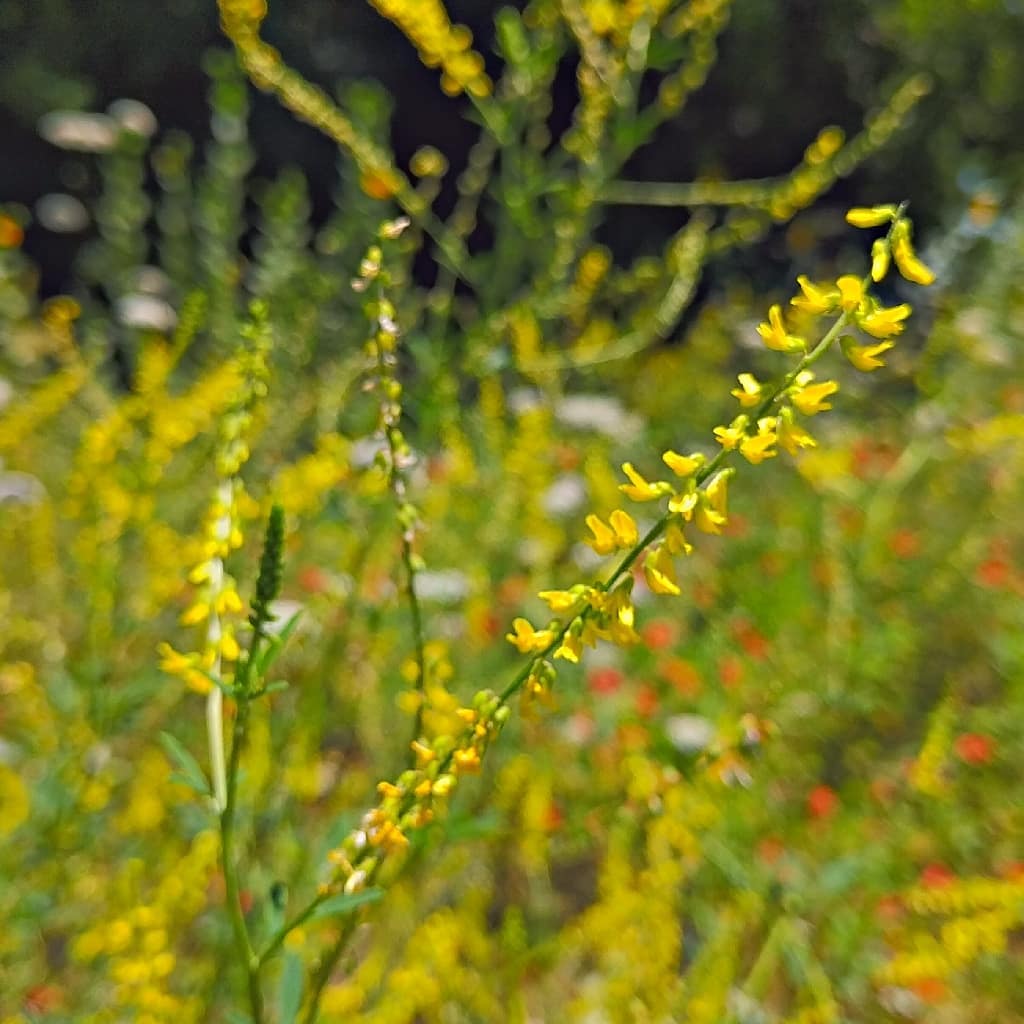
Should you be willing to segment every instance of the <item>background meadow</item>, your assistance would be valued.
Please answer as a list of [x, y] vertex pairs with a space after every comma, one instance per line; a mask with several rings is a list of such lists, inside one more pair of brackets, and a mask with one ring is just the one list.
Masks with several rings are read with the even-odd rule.
[[[840, 383], [810, 449], [738, 468], [722, 535], [696, 534], [671, 598], [635, 572], [636, 644], [602, 644], [520, 699], [480, 766], [371, 886], [291, 929], [263, 967], [264, 1021], [385, 1022], [1010, 1022], [1024, 1019], [1024, 801], [1024, 633], [1021, 628], [1024, 467], [1024, 204], [1020, 197], [1021, 10], [1009, 2], [802, 5], [757, 1], [422, 3], [177, 4], [173, 13], [0, 0], [0, 98], [11, 155], [0, 174], [0, 1023], [251, 1021], [208, 778], [209, 677], [239, 664], [270, 506], [285, 510], [284, 571], [274, 613], [292, 632], [266, 681], [288, 683], [252, 704], [238, 784], [239, 906], [258, 949], [315, 896], [337, 852], [406, 765], [413, 735], [443, 735], [479, 689], [503, 690], [527, 661], [505, 638], [517, 616], [543, 625], [551, 613], [537, 596], [604, 572], [584, 519], [620, 507], [623, 461], [656, 478], [665, 449], [716, 453], [712, 428], [735, 417], [737, 374], [784, 372], [756, 331], [771, 303], [788, 303], [797, 274], [819, 282], [868, 272], [871, 237], [844, 222], [846, 207], [909, 200], [918, 251], [938, 279], [925, 290], [891, 274], [876, 289], [881, 301], [915, 309], [883, 369], [862, 375], [835, 353], [820, 372]], [[241, 600], [201, 612], [212, 533], [231, 520], [223, 568]], [[382, 316], [397, 327], [393, 353], [369, 346]], [[326, 947], [340, 957], [318, 982]], [[811, 339], [823, 331], [787, 311]]]

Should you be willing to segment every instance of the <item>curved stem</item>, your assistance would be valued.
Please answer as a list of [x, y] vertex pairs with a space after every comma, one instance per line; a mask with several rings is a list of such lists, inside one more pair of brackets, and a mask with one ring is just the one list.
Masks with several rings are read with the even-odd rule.
[[241, 902], [239, 881], [234, 849], [234, 833], [238, 769], [246, 734], [250, 707], [247, 697], [240, 695], [234, 724], [230, 757], [227, 774], [227, 791], [225, 807], [221, 815], [221, 858], [226, 890], [226, 900], [237, 951], [246, 971], [250, 1006], [254, 1024], [263, 1024], [263, 1003], [260, 982], [260, 961], [252, 947]]

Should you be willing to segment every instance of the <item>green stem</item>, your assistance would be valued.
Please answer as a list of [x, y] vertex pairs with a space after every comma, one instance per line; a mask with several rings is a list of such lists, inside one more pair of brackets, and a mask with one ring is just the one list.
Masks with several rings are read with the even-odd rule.
[[325, 892], [317, 895], [301, 910], [293, 917], [282, 925], [272, 936], [265, 947], [256, 958], [260, 968], [279, 950], [290, 933], [304, 924], [328, 897], [330, 893]]
[[238, 769], [247, 729], [250, 705], [246, 695], [239, 695], [233, 731], [227, 778], [227, 794], [225, 806], [221, 816], [221, 858], [226, 890], [226, 899], [237, 951], [246, 971], [250, 1006], [254, 1024], [263, 1024], [263, 1003], [260, 982], [260, 961], [252, 947], [241, 902], [238, 872], [234, 851], [235, 821]]
[[318, 1019], [320, 999], [338, 961], [343, 954], [354, 931], [358, 916], [353, 913], [346, 920], [337, 938], [320, 962], [311, 979], [311, 986], [307, 999], [305, 1012], [302, 1018], [302, 1024], [313, 1024]]

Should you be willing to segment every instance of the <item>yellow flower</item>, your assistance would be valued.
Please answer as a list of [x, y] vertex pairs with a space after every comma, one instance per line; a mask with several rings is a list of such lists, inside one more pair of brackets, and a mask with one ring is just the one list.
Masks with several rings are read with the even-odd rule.
[[777, 303], [769, 308], [769, 322], [760, 324], [757, 329], [765, 344], [770, 349], [785, 352], [794, 352], [806, 350], [806, 341], [798, 336], [787, 335], [782, 318], [781, 308]]
[[417, 767], [422, 768], [429, 764], [436, 759], [437, 755], [433, 749], [419, 740], [415, 740], [410, 745], [416, 757]]
[[625, 646], [639, 642], [639, 635], [634, 631], [635, 611], [629, 593], [623, 586], [603, 597], [600, 609], [607, 618], [607, 623], [602, 631], [602, 635], [616, 645]]
[[238, 613], [242, 611], [244, 607], [243, 603], [237, 592], [232, 584], [228, 584], [217, 596], [214, 602], [214, 607], [217, 612], [221, 614], [230, 613]]
[[655, 500], [672, 491], [670, 485], [664, 482], [649, 482], [637, 472], [630, 462], [622, 464], [622, 470], [630, 480], [630, 484], [619, 485], [619, 490], [634, 501], [643, 502]]
[[606, 524], [595, 514], [588, 515], [585, 521], [594, 535], [594, 539], [586, 541], [598, 554], [606, 555], [620, 549], [628, 549], [634, 546], [639, 538], [638, 529], [634, 520], [623, 510], [614, 510], [610, 517], [610, 526]]
[[933, 283], [936, 275], [917, 256], [912, 245], [910, 223], [905, 220], [900, 220], [893, 230], [893, 257], [900, 274], [906, 279], [914, 283], [927, 286]]
[[694, 453], [688, 456], [684, 456], [671, 450], [663, 453], [662, 458], [666, 465], [677, 475], [683, 478], [690, 477], [699, 470], [706, 460], [702, 453]]
[[884, 361], [878, 358], [882, 353], [894, 347], [894, 343], [890, 341], [883, 341], [875, 345], [861, 346], [855, 345], [852, 338], [845, 337], [840, 341], [843, 352], [854, 367], [862, 372], [870, 372], [885, 365]]
[[668, 507], [671, 512], [680, 516], [687, 521], [691, 519], [698, 502], [699, 496], [695, 486], [691, 480], [690, 486], [685, 490], [674, 495], [668, 502]]
[[741, 406], [747, 408], [755, 406], [763, 399], [763, 386], [752, 374], [743, 373], [738, 376], [740, 387], [732, 390], [731, 394], [738, 399]]
[[838, 391], [839, 384], [834, 381], [826, 381], [815, 384], [801, 384], [798, 377], [798, 384], [791, 392], [790, 396], [793, 403], [804, 415], [810, 416], [833, 407], [824, 400], [829, 396]]
[[883, 239], [876, 239], [872, 246], [871, 255], [872, 260], [871, 273], [872, 280], [876, 283], [882, 281], [889, 269], [891, 252], [887, 240]]
[[180, 618], [181, 625], [194, 625], [204, 621], [210, 616], [210, 607], [208, 603], [204, 601], [197, 601], [184, 612]]
[[452, 756], [455, 768], [459, 774], [475, 774], [479, 772], [481, 767], [481, 760], [479, 752], [474, 748], [470, 748], [463, 750], [455, 750]]
[[552, 642], [555, 634], [549, 629], [535, 630], [528, 620], [517, 616], [512, 623], [514, 632], [506, 634], [506, 639], [515, 646], [520, 653], [528, 653], [545, 650]]
[[903, 332], [904, 326], [903, 321], [911, 314], [911, 308], [909, 304], [904, 303], [894, 307], [876, 309], [857, 317], [858, 326], [866, 333], [876, 338], [883, 339], [896, 336]]
[[728, 497], [728, 482], [736, 471], [730, 468], [720, 471], [709, 483], [704, 493], [707, 501], [713, 510], [725, 519], [728, 513], [727, 507]]
[[847, 312], [857, 311], [864, 299], [864, 287], [863, 282], [860, 278], [853, 275], [842, 275], [836, 283], [840, 293], [840, 307]]
[[547, 603], [552, 612], [559, 614], [567, 612], [582, 600], [586, 595], [587, 587], [577, 586], [568, 591], [561, 591], [555, 590], [538, 592], [538, 596]]
[[580, 635], [574, 635], [571, 631], [566, 633], [560, 646], [554, 653], [553, 658], [567, 660], [573, 663], [578, 663], [582, 654], [582, 640]]
[[791, 305], [809, 314], [818, 315], [829, 313], [835, 309], [839, 299], [839, 293], [833, 288], [823, 288], [814, 284], [804, 275], [800, 275], [796, 280], [803, 294], [790, 300]]
[[815, 447], [817, 443], [812, 436], [795, 422], [791, 408], [785, 407], [780, 412], [778, 419], [777, 430], [778, 442], [790, 455], [795, 455], [799, 449]]
[[645, 560], [643, 568], [646, 582], [652, 592], [665, 595], [679, 596], [681, 591], [676, 581], [675, 568], [667, 544], [658, 548], [656, 552], [649, 554]]
[[867, 208], [859, 207], [850, 209], [846, 215], [847, 222], [853, 226], [860, 228], [867, 228], [876, 227], [891, 222], [896, 213], [896, 207], [890, 204]]
[[693, 549], [691, 544], [688, 543], [682, 528], [677, 522], [670, 522], [665, 531], [665, 546], [671, 554], [682, 554], [687, 555], [691, 553]]
[[772, 450], [777, 440], [774, 417], [765, 417], [758, 421], [758, 433], [744, 439], [740, 446], [740, 453], [750, 462], [756, 465], [768, 458], [775, 457], [777, 453]]
[[714, 509], [707, 501], [706, 494], [702, 492], [700, 501], [695, 511], [694, 522], [698, 529], [709, 534], [720, 534], [727, 521], [726, 516]]
[[728, 427], [721, 426], [715, 427], [713, 433], [721, 445], [727, 450], [732, 450], [738, 447], [745, 437], [749, 420], [747, 416], [742, 415], [735, 418]]

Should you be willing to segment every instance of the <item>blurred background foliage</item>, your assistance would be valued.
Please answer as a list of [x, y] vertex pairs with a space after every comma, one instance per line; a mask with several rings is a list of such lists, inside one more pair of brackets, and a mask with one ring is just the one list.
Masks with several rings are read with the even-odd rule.
[[[841, 388], [815, 450], [739, 474], [726, 537], [704, 539], [682, 572], [680, 602], [637, 593], [643, 644], [562, 670], [552, 709], [526, 706], [445, 818], [414, 838], [407, 878], [396, 880], [325, 994], [322, 1020], [365, 1024], [526, 1020], [804, 1024], [831, 1021], [1010, 1022], [1024, 1018], [1024, 808], [1017, 783], [1024, 750], [1023, 536], [1024, 466], [1024, 203], [1021, 199], [1022, 5], [1009, 2], [786, 3], [737, 2], [706, 85], [624, 168], [634, 181], [725, 180], [787, 173], [825, 123], [852, 135], [912, 72], [927, 71], [934, 87], [869, 158], [812, 205], [745, 248], [718, 222], [647, 207], [610, 206], [557, 286], [536, 277], [551, 248], [513, 234], [511, 288], [496, 279], [492, 246], [506, 209], [495, 192], [470, 247], [480, 290], [451, 282], [416, 226], [397, 242], [392, 264], [406, 433], [419, 458], [409, 485], [426, 527], [419, 537], [431, 680], [461, 699], [514, 673], [521, 661], [502, 638], [513, 615], [546, 613], [533, 594], [595, 571], [580, 520], [619, 503], [617, 464], [628, 458], [653, 474], [661, 449], [705, 445], [711, 425], [731, 419], [736, 373], [777, 374], [779, 362], [756, 343], [756, 324], [798, 271], [828, 277], [865, 267], [865, 237], [842, 223], [843, 205], [910, 198], [923, 254], [940, 278], [926, 293], [887, 280], [885, 300], [912, 300], [915, 314], [884, 370], [867, 377], [836, 369]], [[216, 483], [216, 431], [230, 409], [238, 331], [253, 296], [271, 308], [270, 393], [255, 414], [240, 517], [246, 542], [230, 565], [248, 595], [267, 501], [283, 496], [289, 524], [284, 598], [303, 623], [280, 669], [292, 686], [256, 711], [243, 791], [248, 912], [257, 931], [312, 890], [325, 859], [407, 755], [410, 649], [391, 499], [375, 469], [377, 400], [364, 392], [366, 320], [350, 282], [382, 217], [396, 212], [346, 155], [247, 85], [205, 2], [150, 6], [0, 1], [4, 159], [0, 169], [0, 407], [0, 833], [0, 916], [0, 1022], [236, 1021], [239, 990], [209, 809], [176, 780], [155, 735], [167, 728], [198, 755], [204, 748], [202, 702], [178, 675], [160, 672], [157, 644], [183, 641], [203, 518]], [[447, 99], [398, 31], [362, 3], [273, 3], [264, 33], [305, 75], [336, 90], [350, 118], [450, 213], [478, 130], [464, 100]], [[126, 96], [152, 109], [116, 108], [138, 126], [99, 155], [56, 150], [38, 136], [38, 120], [55, 109], [99, 110]], [[335, 923], [316, 921], [267, 969], [275, 1020], [294, 1020], [294, 978]], [[80, 197], [87, 218], [66, 234], [45, 229], [36, 201], [52, 191]], [[573, 55], [555, 71], [549, 126], [560, 137], [578, 99]], [[492, 4], [452, 3], [496, 77]], [[698, 287], [697, 302], [648, 330], [674, 280]], [[706, 267], [685, 265], [691, 235], [724, 240]]]
[[[707, 176], [744, 179], [777, 174], [797, 161], [813, 126], [836, 124], [850, 132], [911, 71], [927, 71], [936, 83], [912, 121], [837, 194], [884, 198], [913, 195], [915, 218], [924, 226], [941, 221], [980, 185], [1012, 189], [1024, 173], [1018, 126], [1024, 122], [1024, 84], [1019, 55], [1024, 45], [1024, 10], [1018, 0], [896, 0], [822, 4], [807, 0], [748, 0], [735, 6], [713, 70], [698, 103], [691, 104], [628, 163], [625, 176], [642, 180], [675, 181]], [[0, 2], [0, 131], [6, 141], [0, 195], [30, 205], [46, 191], [94, 195], [97, 184], [88, 167], [57, 154], [35, 132], [39, 117], [54, 109], [100, 110], [121, 96], [146, 102], [165, 129], [181, 128], [199, 144], [206, 134], [205, 81], [195, 54], [223, 44], [212, 3], [192, 0], [133, 8], [112, 0], [82, 4], [64, 0]], [[383, 84], [395, 104], [390, 138], [401, 167], [425, 143], [440, 148], [458, 171], [463, 165], [475, 131], [437, 89], [433, 73], [411, 58], [400, 32], [364, 4], [308, 0], [272, 6], [267, 30], [291, 65], [331, 89], [368, 77]], [[264, 98], [257, 96], [252, 128], [257, 174], [268, 177], [294, 161], [309, 178], [314, 220], [322, 220], [329, 211], [333, 163], [332, 146]], [[615, 212], [606, 228], [615, 244], [650, 248], [665, 239], [665, 212], [633, 209]], [[66, 286], [75, 241], [34, 229], [27, 248], [40, 260], [48, 292]], [[493, 71], [494, 13], [502, 5], [476, 0], [451, 3], [452, 20], [469, 25]], [[569, 61], [554, 84], [552, 122], [565, 121], [576, 98]]]

